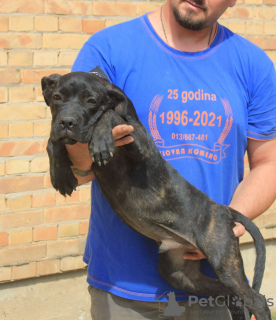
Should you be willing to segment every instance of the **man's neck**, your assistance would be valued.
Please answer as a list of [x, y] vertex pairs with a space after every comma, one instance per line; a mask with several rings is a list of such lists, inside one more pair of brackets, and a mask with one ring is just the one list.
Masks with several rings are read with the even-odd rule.
[[197, 52], [203, 50], [208, 47], [214, 38], [216, 31], [216, 22], [212, 25], [201, 30], [196, 31], [187, 29], [183, 27], [176, 21], [172, 11], [169, 7], [168, 3], [165, 3], [163, 7], [159, 10], [155, 12], [149, 13], [148, 17], [153, 27], [157, 33], [162, 39], [165, 42], [170, 46], [176, 49], [181, 51], [192, 52]]

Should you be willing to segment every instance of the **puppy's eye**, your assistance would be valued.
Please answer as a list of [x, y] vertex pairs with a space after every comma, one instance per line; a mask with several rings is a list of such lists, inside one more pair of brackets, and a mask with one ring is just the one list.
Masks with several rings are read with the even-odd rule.
[[95, 104], [97, 101], [95, 99], [91, 99], [91, 98], [87, 100], [87, 103]]
[[54, 94], [53, 97], [54, 100], [61, 100], [61, 96], [57, 94]]

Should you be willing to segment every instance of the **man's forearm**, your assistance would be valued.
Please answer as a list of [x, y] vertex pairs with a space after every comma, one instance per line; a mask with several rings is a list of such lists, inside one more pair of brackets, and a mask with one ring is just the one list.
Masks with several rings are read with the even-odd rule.
[[229, 206], [238, 211], [242, 213], [246, 216], [252, 220], [254, 219], [268, 209], [276, 198], [276, 164], [268, 162], [260, 165], [251, 170], [244, 180], [240, 183], [235, 192]]
[[[95, 176], [91, 169], [93, 161], [89, 154], [88, 145], [87, 143], [77, 143], [73, 145], [66, 145], [66, 147], [69, 157], [73, 163], [72, 170], [75, 176], [78, 180], [78, 186], [83, 184], [88, 183], [95, 179]], [[116, 147], [122, 146], [133, 142], [134, 138], [128, 135], [133, 132], [134, 128], [130, 125], [124, 125], [119, 125], [113, 128], [112, 130]]]
[[[72, 168], [73, 173], [77, 179], [78, 180], [78, 184], [79, 186], [90, 182], [94, 180], [95, 178], [95, 176], [92, 170], [90, 169], [82, 169], [78, 167], [74, 166], [70, 168]], [[86, 165], [85, 167], [87, 167]]]
[[78, 180], [78, 185], [80, 185], [88, 183], [95, 179], [95, 176], [91, 169], [93, 161], [89, 154], [88, 150], [88, 146], [89, 145], [85, 144], [78, 143], [74, 145], [66, 145], [67, 150], [69, 157], [73, 163], [72, 170], [75, 176]]

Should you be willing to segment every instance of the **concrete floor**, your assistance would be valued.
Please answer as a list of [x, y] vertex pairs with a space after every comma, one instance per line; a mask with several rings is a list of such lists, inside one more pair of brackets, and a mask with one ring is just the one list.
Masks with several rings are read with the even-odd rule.
[[[13, 282], [0, 285], [0, 320], [91, 320], [89, 311], [90, 303], [86, 280], [86, 269], [80, 271], [70, 272], [62, 274]], [[276, 253], [276, 240], [266, 241], [267, 253], [267, 261], [265, 275], [261, 291], [268, 299], [270, 298], [274, 305], [272, 308], [276, 312], [276, 261], [275, 257]], [[241, 245], [247, 276], [252, 279], [255, 260], [255, 251], [252, 244]]]
[[91, 320], [89, 309], [90, 303], [89, 294], [87, 290], [86, 275], [86, 270], [78, 271], [26, 280], [18, 281], [0, 285], [0, 319], [3, 320]]

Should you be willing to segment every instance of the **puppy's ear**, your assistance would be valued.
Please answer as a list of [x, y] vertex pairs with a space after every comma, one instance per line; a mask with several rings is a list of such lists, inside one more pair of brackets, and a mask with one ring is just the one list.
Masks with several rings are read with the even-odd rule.
[[58, 74], [53, 74], [48, 77], [43, 77], [41, 81], [42, 91], [44, 98], [45, 101], [48, 106], [50, 105], [50, 99], [52, 95], [54, 87], [55, 87], [59, 80], [62, 76]]
[[125, 100], [127, 99], [125, 94], [124, 93], [119, 87], [112, 85], [112, 86], [107, 92], [108, 95], [110, 99], [116, 103], [116, 102], [120, 102]]
[[108, 109], [110, 108], [114, 109], [114, 111], [122, 117], [125, 118], [125, 116], [127, 112], [128, 101], [129, 101], [127, 97], [122, 90], [115, 86], [112, 86], [112, 89], [108, 90], [108, 94], [109, 100]]

